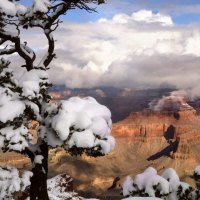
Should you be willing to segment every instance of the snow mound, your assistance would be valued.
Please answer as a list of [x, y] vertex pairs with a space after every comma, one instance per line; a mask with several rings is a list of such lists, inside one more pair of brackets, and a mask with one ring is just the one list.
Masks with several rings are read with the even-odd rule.
[[50, 179], [48, 179], [47, 183], [48, 187], [49, 188], [47, 188], [50, 193], [55, 193], [72, 192], [73, 190], [73, 180], [69, 175], [65, 174], [61, 174], [59, 175], [58, 175]]
[[[88, 200], [84, 198], [79, 196], [78, 195], [77, 193], [73, 191], [73, 180], [69, 175], [65, 174], [61, 174], [49, 179], [48, 179], [47, 183], [48, 187], [47, 187], [50, 200], [63, 200], [67, 199], [72, 200]], [[97, 199], [89, 199], [92, 200], [99, 200]]]

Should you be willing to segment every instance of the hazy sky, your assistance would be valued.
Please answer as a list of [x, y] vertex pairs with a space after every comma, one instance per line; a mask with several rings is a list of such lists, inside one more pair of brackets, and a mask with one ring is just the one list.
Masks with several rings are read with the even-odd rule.
[[[57, 59], [52, 64], [50, 74], [52, 82], [56, 84], [65, 84], [69, 87], [87, 87], [110, 86], [140, 88], [151, 88], [171, 86], [183, 89], [190, 89], [195, 94], [199, 94], [200, 72], [200, 4], [198, 0], [107, 0], [106, 4], [97, 7], [98, 13], [89, 13], [77, 9], [70, 11], [61, 19], [65, 20], [55, 34]], [[39, 31], [26, 33], [25, 38], [30, 41], [30, 45], [38, 51], [38, 55], [42, 55], [46, 42]]]

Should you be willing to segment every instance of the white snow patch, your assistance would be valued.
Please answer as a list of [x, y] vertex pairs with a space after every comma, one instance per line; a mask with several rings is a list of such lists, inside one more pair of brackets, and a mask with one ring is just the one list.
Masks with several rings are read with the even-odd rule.
[[37, 164], [42, 164], [42, 160], [45, 158], [41, 155], [36, 155], [34, 159], [34, 163]]
[[43, 70], [33, 69], [33, 70], [26, 72], [20, 77], [19, 82], [19, 86], [22, 87], [23, 92], [22, 95], [26, 97], [33, 98], [37, 97], [38, 99], [40, 96], [40, 94], [39, 94], [41, 87], [40, 85], [45, 83], [49, 83], [48, 78], [48, 74], [47, 72]]
[[169, 181], [170, 182], [179, 182], [180, 180], [180, 179], [176, 172], [173, 168], [169, 168], [167, 169], [163, 172], [162, 177]]
[[7, 0], [0, 0], [0, 12], [2, 12], [6, 14], [6, 15], [15, 16], [17, 11], [16, 12], [16, 8], [15, 4]]
[[35, 13], [38, 12], [44, 13], [48, 12], [48, 8], [52, 5], [51, 4], [49, 0], [34, 0], [33, 12]]
[[74, 132], [69, 141], [68, 140], [68, 144], [70, 148], [75, 145], [75, 146], [85, 148], [92, 148], [94, 146], [95, 142], [95, 137], [92, 131], [90, 130], [84, 130], [86, 131], [78, 132]]
[[22, 177], [19, 176], [19, 172], [16, 168], [7, 166], [6, 168], [1, 168], [0, 166], [0, 199], [12, 199], [13, 193], [16, 192], [20, 191], [24, 191], [25, 188], [30, 185], [30, 177], [33, 175], [32, 172], [26, 171], [22, 174]]
[[132, 191], [134, 191], [133, 183], [133, 179], [129, 176], [127, 176], [125, 180], [125, 181], [122, 186], [123, 192], [123, 196], [129, 196]]
[[200, 165], [198, 166], [194, 169], [194, 172], [198, 175], [200, 175]]
[[0, 135], [1, 133], [0, 142], [2, 144], [6, 141], [4, 140], [8, 141], [8, 148], [15, 151], [21, 151], [25, 149], [25, 148], [29, 146], [28, 142], [32, 139], [32, 135], [28, 132], [28, 129], [24, 126], [22, 124], [22, 126], [18, 128], [13, 128], [15, 127], [11, 126], [4, 128], [0, 129]]
[[14, 118], [19, 117], [22, 113], [23, 115], [24, 109], [25, 111], [25, 106], [23, 102], [19, 100], [17, 95], [16, 95], [8, 89], [7, 89], [0, 87], [0, 121], [4, 123], [8, 121], [8, 120], [12, 121]]

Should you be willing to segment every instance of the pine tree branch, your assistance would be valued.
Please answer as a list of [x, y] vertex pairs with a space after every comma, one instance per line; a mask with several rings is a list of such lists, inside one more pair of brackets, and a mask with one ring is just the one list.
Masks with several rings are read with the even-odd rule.
[[0, 55], [8, 55], [12, 54], [16, 52], [16, 49], [15, 48], [7, 49], [5, 48], [0, 50]]
[[[4, 40], [8, 41], [12, 41], [10, 42], [14, 43], [15, 48], [15, 52], [13, 49], [12, 53], [18, 52], [16, 53], [18, 53], [20, 57], [24, 59], [26, 64], [25, 66], [29, 72], [32, 68], [33, 70], [33, 63], [35, 59], [35, 54], [34, 52], [32, 57], [31, 58], [30, 54], [21, 42], [20, 38], [17, 34], [17, 36], [13, 36], [10, 34], [6, 33], [6, 32], [1, 30], [0, 33], [0, 39], [1, 37], [4, 42]], [[29, 49], [30, 51], [30, 48]]]

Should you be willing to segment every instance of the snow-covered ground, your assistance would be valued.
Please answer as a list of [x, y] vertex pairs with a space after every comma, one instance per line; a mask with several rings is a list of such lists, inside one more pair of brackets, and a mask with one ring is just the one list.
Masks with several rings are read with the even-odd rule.
[[[69, 192], [68, 190], [72, 189], [73, 185], [73, 181], [71, 177], [65, 174], [60, 174], [62, 175], [58, 175], [48, 180], [47, 185], [48, 183], [48, 190], [49, 196], [51, 200], [63, 200], [68, 198], [71, 200], [99, 200], [95, 198], [86, 199], [82, 197], [78, 196], [78, 194], [74, 192]], [[146, 197], [131, 197], [127, 198], [121, 198], [124, 200], [160, 200], [160, 198]]]

